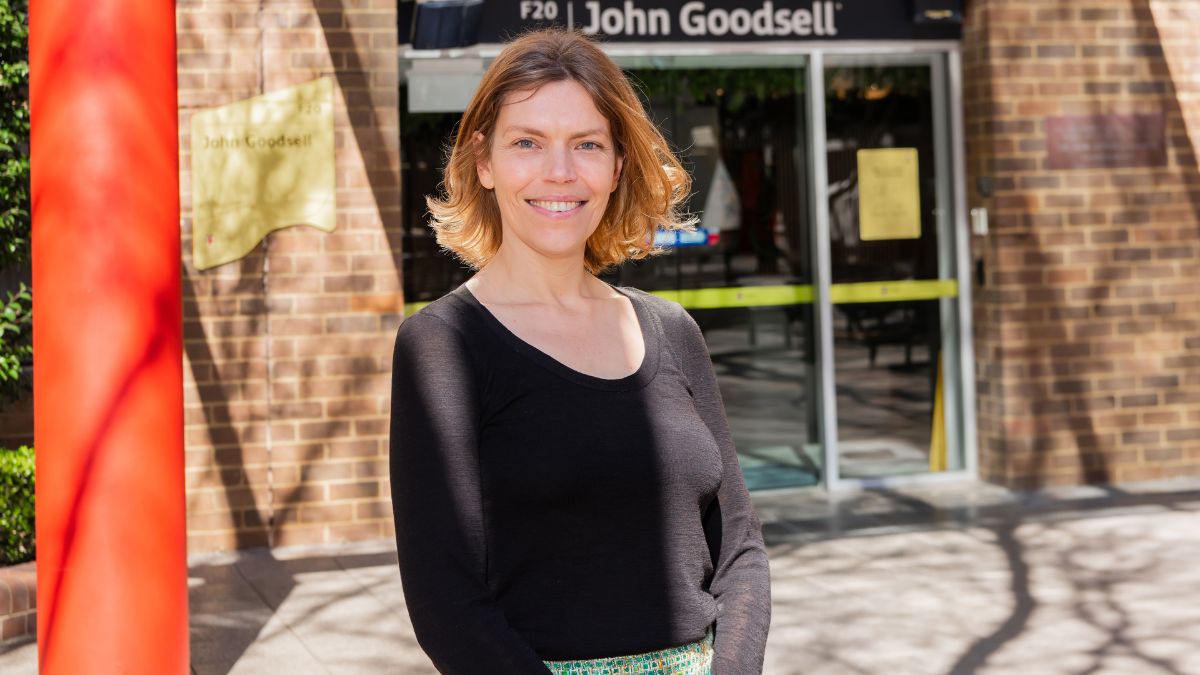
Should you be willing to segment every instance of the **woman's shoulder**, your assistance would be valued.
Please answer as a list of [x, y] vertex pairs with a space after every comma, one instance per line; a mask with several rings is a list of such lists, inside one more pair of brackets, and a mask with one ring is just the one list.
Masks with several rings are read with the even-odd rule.
[[461, 296], [461, 286], [425, 305], [404, 319], [399, 326], [398, 335], [399, 340], [452, 339], [464, 339], [473, 333], [473, 323], [477, 319], [470, 310], [469, 306]]
[[689, 331], [696, 325], [694, 320], [684, 307], [677, 302], [647, 291], [633, 287], [622, 286], [618, 289], [642, 303], [662, 324], [664, 329], [671, 333], [676, 333], [681, 330]]

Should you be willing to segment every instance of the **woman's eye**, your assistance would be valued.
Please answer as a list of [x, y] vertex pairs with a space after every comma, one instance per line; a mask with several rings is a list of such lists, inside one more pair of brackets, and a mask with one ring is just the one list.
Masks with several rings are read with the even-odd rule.
[[601, 146], [597, 143], [593, 141], [587, 141], [580, 144], [580, 148], [587, 150], [596, 150], [601, 149]]
[[529, 149], [534, 147], [533, 141], [529, 139], [521, 139], [516, 141], [515, 145], [520, 148], [525, 149]]

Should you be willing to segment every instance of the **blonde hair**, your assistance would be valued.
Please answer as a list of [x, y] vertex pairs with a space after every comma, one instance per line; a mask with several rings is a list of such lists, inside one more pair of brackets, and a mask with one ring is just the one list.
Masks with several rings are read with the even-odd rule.
[[[623, 158], [623, 168], [600, 223], [586, 243], [585, 267], [593, 274], [629, 259], [640, 259], [657, 252], [653, 242], [656, 229], [686, 229], [695, 222], [680, 211], [692, 181], [658, 129], [649, 118], [623, 71], [593, 42], [578, 32], [559, 29], [544, 29], [522, 35], [507, 45], [488, 69], [461, 119], [443, 176], [444, 197], [425, 197], [438, 243], [477, 270], [488, 263], [502, 242], [501, 216], [494, 193], [480, 185], [476, 164], [489, 150], [500, 108], [510, 93], [535, 90], [548, 83], [570, 80], [579, 83], [590, 95], [599, 112], [609, 121], [617, 155]], [[486, 139], [484, 143], [475, 143], [476, 131]]]

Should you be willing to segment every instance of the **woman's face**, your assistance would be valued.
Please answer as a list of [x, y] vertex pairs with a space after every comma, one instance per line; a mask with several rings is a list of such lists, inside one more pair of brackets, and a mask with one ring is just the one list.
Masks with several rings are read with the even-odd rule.
[[622, 163], [615, 150], [609, 123], [597, 109], [587, 91], [574, 80], [548, 83], [535, 90], [511, 93], [500, 109], [487, 158], [480, 161], [477, 167], [482, 186], [493, 190], [501, 213], [504, 247], [520, 246], [547, 258], [582, 258], [587, 240], [600, 223], [611, 193], [616, 189]]

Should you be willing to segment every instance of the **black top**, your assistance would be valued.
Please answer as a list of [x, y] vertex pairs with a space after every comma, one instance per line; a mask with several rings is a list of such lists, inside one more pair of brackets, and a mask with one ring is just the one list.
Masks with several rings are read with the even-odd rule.
[[604, 379], [573, 370], [514, 335], [462, 286], [403, 321], [394, 353], [390, 458], [392, 495], [403, 590], [418, 641], [442, 673], [520, 674], [549, 673], [542, 660], [586, 659], [646, 652], [702, 640], [715, 621], [714, 675], [745, 675], [761, 672], [770, 611], [768, 566], [760, 526], [743, 481], [705, 341], [692, 318], [678, 305], [635, 289], [619, 288], [634, 304], [646, 352], [638, 371], [619, 379]]

